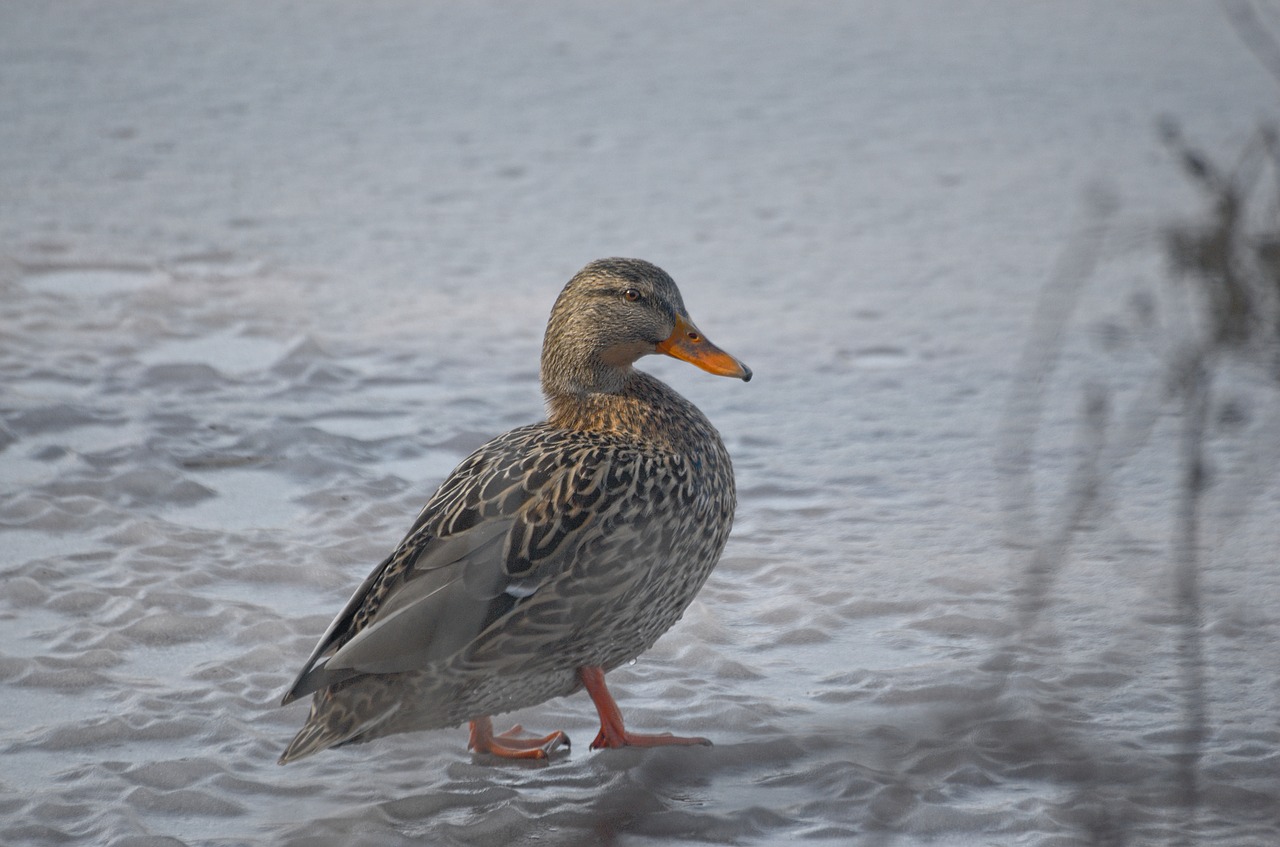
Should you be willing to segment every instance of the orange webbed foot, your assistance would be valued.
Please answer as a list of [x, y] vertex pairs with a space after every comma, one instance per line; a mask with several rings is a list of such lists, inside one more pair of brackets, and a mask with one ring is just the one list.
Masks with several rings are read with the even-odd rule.
[[580, 678], [597, 708], [601, 721], [601, 729], [590, 745], [591, 750], [606, 748], [613, 749], [624, 747], [689, 746], [696, 745], [711, 746], [711, 741], [701, 737], [676, 736], [669, 733], [655, 734], [630, 733], [625, 729], [620, 711], [605, 684], [603, 669], [596, 667], [581, 667], [578, 672]]
[[500, 734], [494, 734], [491, 719], [486, 716], [470, 721], [470, 737], [468, 748], [476, 753], [493, 755], [502, 758], [531, 760], [547, 759], [560, 747], [569, 748], [571, 744], [569, 737], [560, 730], [541, 737], [526, 735], [519, 724]]
[[707, 738], [692, 736], [677, 736], [670, 733], [650, 734], [631, 733], [625, 729], [618, 733], [612, 727], [603, 726], [590, 745], [590, 750], [603, 749], [613, 749], [625, 747], [688, 746], [712, 746], [712, 742]]

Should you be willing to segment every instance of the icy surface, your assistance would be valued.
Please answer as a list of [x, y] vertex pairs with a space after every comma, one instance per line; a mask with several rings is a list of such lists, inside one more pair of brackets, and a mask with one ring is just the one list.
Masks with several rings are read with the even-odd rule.
[[[1139, 233], [1102, 275], [1125, 285], [1155, 264], [1141, 230], [1193, 209], [1194, 198], [1156, 139], [1155, 119], [1171, 114], [1205, 147], [1232, 156], [1276, 106], [1274, 88], [1211, 2], [425, 3], [7, 3], [0, 7], [0, 844], [32, 844], [838, 844], [1079, 844], [1110, 834], [1147, 844], [1172, 840], [1184, 820], [1173, 775], [1181, 725], [1169, 567], [1172, 424], [1125, 470], [1123, 503], [1093, 549], [1066, 567], [1014, 674], [1005, 660], [1021, 563], [1006, 534], [996, 463], [1001, 415], [1039, 290], [1100, 185]], [[672, 361], [643, 362], [699, 404], [722, 430], [739, 469], [740, 517], [722, 564], [685, 619], [648, 654], [610, 677], [631, 726], [713, 736], [715, 748], [588, 752], [594, 712], [583, 694], [512, 716], [531, 728], [567, 730], [574, 752], [542, 768], [471, 760], [462, 729], [397, 737], [278, 767], [274, 761], [306, 712], [276, 702], [333, 613], [400, 535], [443, 474], [486, 437], [541, 416], [536, 362], [544, 318], [559, 287], [581, 264], [607, 254], [646, 257], [673, 273], [701, 329], [756, 370], [751, 385], [716, 379]], [[1280, 583], [1275, 491], [1262, 490], [1210, 545], [1205, 567], [1210, 732], [1201, 769], [1200, 844], [1280, 843]], [[1072, 375], [1097, 365], [1073, 348], [1039, 443], [1045, 502], [1069, 465], [1080, 400]], [[1110, 310], [1105, 281], [1087, 309]]]

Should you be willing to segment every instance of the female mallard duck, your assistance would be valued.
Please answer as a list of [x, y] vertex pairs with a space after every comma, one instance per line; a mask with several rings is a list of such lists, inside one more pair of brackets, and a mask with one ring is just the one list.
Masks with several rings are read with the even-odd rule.
[[282, 701], [284, 705], [314, 691], [311, 715], [279, 760], [283, 764], [332, 746], [471, 721], [470, 749], [511, 758], [543, 758], [569, 739], [561, 732], [530, 739], [518, 729], [495, 736], [490, 717], [586, 688], [600, 715], [601, 729], [590, 748], [710, 743], [703, 738], [629, 733], [604, 680], [605, 673], [642, 653], [679, 619], [711, 572], [729, 536], [736, 499], [730, 458], [716, 430], [697, 408], [659, 380], [631, 367], [639, 357], [658, 352], [688, 361], [714, 374], [750, 380], [750, 369], [706, 340], [689, 319], [675, 282], [662, 270], [644, 261], [614, 258], [590, 263], [567, 284], [553, 307], [543, 344], [541, 378], [549, 419], [513, 430], [480, 447], [446, 478], [395, 551], [370, 574], [329, 627]]

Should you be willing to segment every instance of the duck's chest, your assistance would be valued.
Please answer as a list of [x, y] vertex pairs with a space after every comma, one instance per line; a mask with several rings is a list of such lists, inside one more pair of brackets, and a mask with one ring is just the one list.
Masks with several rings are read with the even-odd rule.
[[707, 578], [719, 558], [731, 529], [735, 502], [733, 479], [727, 463], [678, 455], [637, 459], [634, 483], [617, 512], [604, 519], [592, 546], [579, 560], [583, 570], [578, 577], [593, 582], [593, 575], [610, 584], [607, 590], [617, 601], [609, 604], [614, 615], [674, 623]]

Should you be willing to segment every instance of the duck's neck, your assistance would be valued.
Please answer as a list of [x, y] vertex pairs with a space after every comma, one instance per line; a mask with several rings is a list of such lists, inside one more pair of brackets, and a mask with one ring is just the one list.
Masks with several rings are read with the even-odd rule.
[[611, 432], [650, 441], [679, 439], [688, 434], [690, 426], [699, 428], [706, 419], [694, 406], [661, 381], [641, 371], [630, 370], [618, 392], [547, 392], [548, 422], [559, 428], [587, 431]]

